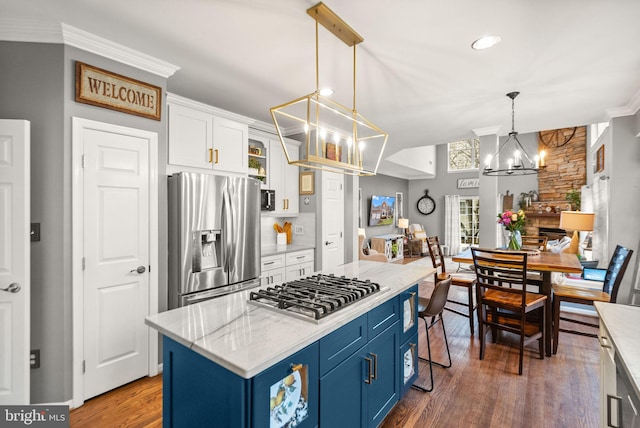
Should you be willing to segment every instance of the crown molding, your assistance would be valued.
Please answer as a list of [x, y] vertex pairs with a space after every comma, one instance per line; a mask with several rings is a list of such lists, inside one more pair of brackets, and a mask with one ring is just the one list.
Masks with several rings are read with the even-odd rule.
[[20, 19], [0, 18], [0, 40], [5, 41], [23, 42], [44, 43], [63, 43], [63, 40], [60, 25], [59, 23], [33, 20]]
[[135, 50], [100, 37], [68, 25], [61, 22], [63, 38], [65, 44], [79, 48], [96, 54], [166, 78], [172, 76], [180, 67]]
[[166, 78], [172, 76], [180, 67], [143, 53], [63, 23], [32, 20], [0, 18], [0, 40], [20, 42], [49, 43], [57, 44], [61, 43], [81, 49], [148, 72]]
[[616, 117], [621, 117], [635, 115], [640, 109], [640, 91], [639, 89], [626, 106], [615, 108], [606, 109], [606, 113], [609, 120]]
[[213, 106], [194, 100], [173, 93], [167, 92], [166, 95], [166, 102], [169, 104], [179, 105], [211, 114], [241, 123], [253, 126], [255, 122], [254, 119]]
[[486, 136], [491, 135], [497, 135], [500, 130], [501, 126], [491, 126], [493, 127], [488, 127], [472, 129], [472, 132], [478, 137]]

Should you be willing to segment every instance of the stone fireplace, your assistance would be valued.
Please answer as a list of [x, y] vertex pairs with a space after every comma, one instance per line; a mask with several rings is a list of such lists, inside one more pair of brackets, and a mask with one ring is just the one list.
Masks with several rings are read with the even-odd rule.
[[559, 229], [560, 211], [571, 209], [566, 199], [566, 194], [572, 190], [579, 190], [586, 182], [586, 157], [587, 153], [586, 140], [586, 126], [582, 126], [538, 132], [538, 152], [545, 150], [545, 167], [538, 172], [538, 188], [539, 200], [533, 203], [526, 211], [527, 221], [524, 231], [526, 235], [540, 235], [540, 230], [551, 229]]

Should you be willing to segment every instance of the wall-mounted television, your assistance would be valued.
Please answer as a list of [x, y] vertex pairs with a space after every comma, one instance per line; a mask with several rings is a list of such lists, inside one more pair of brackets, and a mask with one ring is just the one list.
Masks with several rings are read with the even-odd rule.
[[372, 195], [369, 214], [369, 226], [394, 225], [395, 196], [386, 196]]

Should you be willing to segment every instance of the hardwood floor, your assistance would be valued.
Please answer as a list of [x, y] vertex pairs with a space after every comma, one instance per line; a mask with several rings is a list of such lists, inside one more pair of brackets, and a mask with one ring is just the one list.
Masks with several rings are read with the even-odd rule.
[[[485, 360], [479, 361], [479, 340], [469, 334], [468, 319], [446, 311], [444, 317], [453, 364], [449, 370], [434, 366], [435, 390], [428, 394], [412, 389], [395, 407], [383, 422], [381, 427], [546, 427], [599, 427], [599, 348], [597, 339], [561, 333], [558, 354], [550, 358], [538, 359], [534, 343], [525, 354], [523, 376], [518, 376], [518, 347], [508, 345], [509, 336], [503, 333], [496, 344], [488, 340]], [[87, 401], [82, 407], [72, 410], [70, 416], [70, 427], [160, 427], [162, 423], [161, 375], [137, 381]], [[431, 328], [432, 348], [436, 361], [446, 358], [441, 326]], [[426, 356], [424, 323], [419, 319], [420, 345], [421, 355]], [[429, 380], [428, 366], [421, 361], [419, 383], [424, 384]], [[420, 292], [430, 296], [432, 284], [422, 282]], [[451, 293], [465, 293], [452, 287]]]

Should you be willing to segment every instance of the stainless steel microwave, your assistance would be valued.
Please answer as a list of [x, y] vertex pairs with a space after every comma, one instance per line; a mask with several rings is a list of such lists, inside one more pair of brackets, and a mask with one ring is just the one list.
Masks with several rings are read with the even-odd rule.
[[275, 211], [275, 190], [261, 190], [261, 211]]

